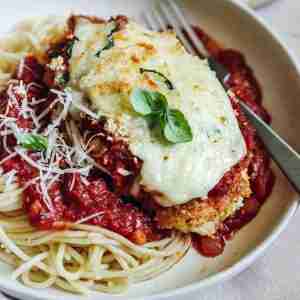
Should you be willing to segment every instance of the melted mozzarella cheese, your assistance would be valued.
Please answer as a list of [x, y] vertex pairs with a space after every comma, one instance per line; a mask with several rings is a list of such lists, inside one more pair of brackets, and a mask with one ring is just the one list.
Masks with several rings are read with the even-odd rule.
[[[146, 190], [155, 192], [158, 202], [165, 207], [184, 203], [195, 198], [205, 198], [209, 192], [232, 166], [239, 162], [246, 153], [246, 147], [228, 97], [215, 75], [210, 69], [206, 61], [190, 55], [186, 52], [173, 33], [158, 33], [149, 31], [132, 22], [128, 23], [122, 30], [113, 34], [114, 46], [107, 50], [102, 51], [99, 57], [94, 54], [106, 45], [107, 41], [106, 36], [112, 27], [112, 23], [102, 24], [94, 24], [84, 19], [78, 21], [75, 32], [80, 41], [75, 44], [70, 62], [71, 72], [71, 83], [89, 96], [94, 109], [108, 118], [107, 128], [121, 138], [126, 139], [133, 154], [144, 161], [141, 173], [141, 183]], [[137, 87], [160, 91], [166, 96], [170, 107], [178, 109], [183, 112], [192, 129], [193, 135], [192, 142], [172, 145], [163, 143], [154, 137], [145, 120], [134, 112], [129, 100], [131, 91]], [[140, 68], [146, 68], [158, 71], [165, 75], [174, 85], [175, 90], [169, 90], [166, 85], [151, 74], [145, 73], [141, 74]]]

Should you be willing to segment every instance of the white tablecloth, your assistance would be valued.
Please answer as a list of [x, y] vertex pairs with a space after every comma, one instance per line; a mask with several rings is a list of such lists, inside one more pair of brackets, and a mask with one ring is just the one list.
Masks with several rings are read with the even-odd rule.
[[[255, 264], [234, 279], [224, 283], [190, 295], [176, 298], [176, 300], [186, 299], [193, 300], [300, 300], [300, 236], [299, 232], [300, 224], [300, 211], [286, 230], [267, 252], [264, 257], [260, 258]], [[257, 13], [263, 17], [279, 31], [288, 44], [297, 53], [300, 63], [300, 0], [277, 0], [271, 6], [259, 9]], [[6, 298], [0, 294], [0, 300], [6, 300]], [[241, 0], [246, 2], [248, 0]]]

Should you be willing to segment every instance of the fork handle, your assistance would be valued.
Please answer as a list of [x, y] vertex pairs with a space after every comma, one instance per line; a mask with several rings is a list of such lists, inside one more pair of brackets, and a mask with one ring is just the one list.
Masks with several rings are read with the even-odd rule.
[[266, 123], [259, 117], [242, 101], [239, 102], [244, 112], [247, 116], [256, 129], [266, 148], [278, 166], [287, 177], [290, 183], [291, 183], [298, 193], [300, 193], [300, 155], [290, 146]]

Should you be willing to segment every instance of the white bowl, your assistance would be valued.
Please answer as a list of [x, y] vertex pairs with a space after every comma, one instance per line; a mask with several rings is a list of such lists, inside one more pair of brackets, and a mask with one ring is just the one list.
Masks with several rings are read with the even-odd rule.
[[[208, 1], [186, 0], [183, 4], [192, 22], [199, 25], [227, 47], [238, 49], [244, 53], [249, 63], [253, 68], [263, 88], [265, 104], [273, 116], [273, 127], [296, 149], [300, 150], [300, 141], [298, 137], [300, 126], [298, 115], [300, 108], [300, 82], [299, 69], [290, 51], [281, 41], [278, 35], [273, 32], [271, 28], [244, 6], [227, 0], [212, 0]], [[275, 168], [277, 175], [277, 180], [272, 196], [263, 207], [257, 218], [236, 235], [234, 240], [228, 243], [224, 254], [216, 259], [206, 259], [191, 250], [187, 256], [176, 266], [170, 271], [155, 279], [145, 283], [133, 286], [126, 295], [118, 296], [118, 299], [143, 299], [143, 300], [172, 298], [181, 295], [227, 280], [245, 269], [265, 251], [279, 235], [287, 225], [297, 208], [297, 197], [280, 172]], [[4, 32], [8, 31], [13, 24], [29, 16], [34, 16], [50, 14], [63, 14], [71, 11], [107, 17], [114, 14], [125, 14], [141, 20], [141, 12], [152, 2], [148, 0], [88, 0], [46, 0], [42, 1], [32, 0], [9, 0], [1, 8], [0, 29]], [[93, 293], [88, 297], [83, 297], [62, 292], [54, 289], [48, 290], [35, 290], [24, 286], [20, 283], [10, 279], [10, 267], [0, 263], [0, 288], [13, 296], [26, 300], [38, 299], [53, 300], [103, 299], [107, 300], [116, 298], [116, 296], [104, 295]]]

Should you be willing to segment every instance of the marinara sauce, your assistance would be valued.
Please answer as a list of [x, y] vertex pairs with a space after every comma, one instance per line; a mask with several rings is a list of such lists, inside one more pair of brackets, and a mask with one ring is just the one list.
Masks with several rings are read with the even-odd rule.
[[[216, 234], [212, 237], [193, 234], [193, 246], [203, 255], [209, 257], [214, 257], [223, 253], [225, 245], [225, 241], [231, 239], [236, 231], [240, 229], [252, 220], [258, 213], [262, 205], [271, 193], [274, 183], [275, 178], [270, 166], [270, 158], [261, 142], [256, 134], [255, 130], [240, 109], [238, 102], [235, 98], [231, 98], [232, 105], [236, 115], [239, 125], [247, 146], [248, 155], [250, 158], [250, 163], [248, 171], [252, 193], [251, 197], [244, 199], [244, 205], [236, 213], [225, 220]], [[242, 100], [257, 114], [269, 124], [271, 121], [271, 117], [262, 105], [262, 94], [260, 86], [253, 73], [252, 69], [248, 66], [244, 56], [238, 51], [231, 49], [224, 49], [213, 39], [198, 27], [193, 27], [196, 33], [203, 43], [210, 54], [219, 62], [225, 66], [231, 75], [227, 83], [233, 93]], [[227, 173], [210, 193], [216, 195], [225, 195], [229, 189], [234, 177], [234, 167]]]
[[[67, 228], [70, 222], [76, 222], [95, 214], [95, 217], [88, 219], [87, 223], [104, 227], [118, 233], [139, 244], [158, 239], [167, 233], [158, 230], [156, 225], [149, 213], [144, 211], [132, 203], [123, 201], [135, 179], [139, 174], [143, 162], [131, 154], [127, 145], [119, 141], [115, 141], [104, 129], [104, 123], [82, 118], [79, 127], [82, 132], [89, 131], [92, 137], [97, 136], [93, 141], [95, 148], [93, 155], [97, 163], [105, 167], [111, 174], [110, 179], [104, 174], [94, 169], [85, 180], [78, 174], [66, 174], [61, 176], [49, 186], [48, 193], [53, 207], [50, 211], [45, 204], [39, 181], [26, 185], [39, 175], [37, 169], [32, 166], [18, 155], [6, 160], [1, 166], [6, 173], [16, 169], [17, 182], [22, 186], [26, 186], [23, 193], [23, 204], [32, 225], [42, 230], [58, 230]], [[253, 219], [270, 193], [274, 183], [274, 176], [270, 168], [270, 160], [262, 144], [256, 135], [255, 131], [239, 108], [238, 102], [232, 97], [232, 104], [234, 109], [251, 158], [249, 168], [249, 173], [253, 195], [244, 201], [244, 206], [232, 216], [225, 220], [215, 237], [193, 235], [194, 247], [203, 255], [211, 257], [216, 256], [222, 253], [225, 245], [225, 241], [231, 238], [235, 232]], [[196, 32], [211, 54], [230, 71], [231, 75], [228, 85], [235, 94], [244, 101], [259, 115], [267, 122], [270, 122], [270, 116], [262, 106], [262, 95], [260, 87], [251, 69], [247, 64], [242, 54], [235, 50], [222, 48], [199, 28], [195, 28]], [[15, 85], [21, 82], [26, 85], [29, 105], [35, 100], [45, 98], [44, 102], [34, 106], [34, 110], [37, 116], [48, 107], [52, 107], [55, 98], [51, 90], [54, 83], [53, 75], [49, 69], [43, 66], [32, 56], [27, 56], [24, 61], [21, 69], [17, 70], [15, 78]], [[8, 90], [0, 93], [0, 103], [1, 113], [5, 113], [8, 117], [15, 118], [19, 128], [29, 130], [34, 126], [32, 118], [24, 118], [20, 110], [20, 105], [24, 97], [19, 89], [11, 89], [16, 101], [8, 106]], [[226, 195], [234, 177], [234, 168], [228, 172], [211, 192], [218, 195]], [[4, 144], [3, 137], [0, 141], [0, 161], [8, 156], [7, 147], [13, 149], [17, 143], [12, 134]], [[33, 161], [40, 159], [40, 154], [32, 151], [28, 154]], [[52, 109], [44, 119], [46, 127], [51, 120]], [[59, 48], [60, 54], [65, 52], [67, 43], [63, 43]], [[68, 80], [68, 74], [64, 74], [64, 80]], [[61, 161], [62, 168], [66, 162]], [[63, 56], [66, 65], [67, 57]], [[101, 144], [101, 149], [99, 149], [97, 144]], [[124, 175], [124, 170], [130, 173]]]
[[[157, 230], [153, 220], [143, 211], [129, 202], [122, 201], [122, 197], [127, 195], [128, 189], [135, 177], [139, 174], [142, 162], [131, 154], [126, 144], [115, 140], [105, 132], [103, 127], [104, 123], [90, 120], [86, 117], [82, 117], [78, 127], [84, 132], [88, 131], [101, 139], [102, 150], [97, 149], [95, 144], [95, 159], [110, 172], [112, 178], [109, 178], [95, 168], [91, 170], [89, 176], [83, 178], [79, 173], [65, 174], [61, 175], [47, 187], [47, 192], [51, 205], [51, 209], [46, 205], [45, 192], [41, 188], [41, 183], [39, 177], [39, 170], [19, 155], [10, 156], [17, 144], [14, 134], [9, 135], [6, 141], [1, 137], [0, 142], [0, 154], [1, 166], [5, 174], [11, 171], [16, 172], [16, 180], [19, 185], [24, 188], [22, 195], [23, 206], [32, 225], [41, 230], [62, 230], [67, 228], [68, 224], [87, 219], [84, 223], [101, 226], [118, 233], [136, 243], [141, 244], [161, 238], [162, 233]], [[51, 121], [52, 115], [55, 111], [54, 95], [51, 91], [49, 71], [42, 66], [33, 56], [27, 56], [17, 70], [13, 83], [9, 83], [7, 90], [3, 91], [0, 96], [1, 112], [10, 118], [14, 118], [17, 126], [25, 132], [30, 132], [34, 125], [34, 120], [29, 116], [25, 116], [22, 112], [22, 103], [26, 97], [27, 104], [32, 110], [34, 114], [38, 116], [48, 107], [52, 108], [44, 118], [42, 126], [47, 126]], [[38, 151], [27, 151], [28, 156], [34, 163], [41, 158], [42, 153]], [[66, 162], [62, 159], [59, 164], [62, 169], [66, 166]], [[58, 129], [64, 134], [64, 128], [63, 123]], [[44, 99], [39, 105], [33, 103], [40, 99]], [[27, 90], [26, 96], [23, 87]], [[97, 142], [96, 138], [91, 142]], [[129, 173], [124, 175], [125, 170]]]

